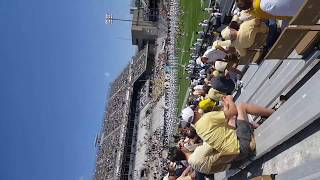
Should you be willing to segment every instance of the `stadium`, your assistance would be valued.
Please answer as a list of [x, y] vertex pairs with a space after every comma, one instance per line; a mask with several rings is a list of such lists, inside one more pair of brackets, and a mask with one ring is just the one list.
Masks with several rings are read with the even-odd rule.
[[[253, 12], [256, 7], [246, 8], [247, 3], [252, 6], [251, 0], [133, 0], [131, 4], [132, 24], [131, 33], [132, 45], [137, 46], [137, 52], [109, 88], [101, 130], [98, 134], [95, 143], [97, 151], [94, 180], [134, 179], [138, 180], [165, 179], [283, 179], [320, 179], [320, 133], [319, 129], [320, 108], [319, 110], [320, 66], [319, 62], [320, 52], [319, 46], [320, 0], [293, 0], [291, 5], [286, 7], [288, 11], [277, 10], [277, 14], [265, 13], [263, 7]], [[212, 121], [217, 121], [218, 127], [209, 121], [201, 127], [199, 122], [205, 122], [205, 118], [218, 113], [223, 114], [223, 118], [214, 117]], [[250, 138], [242, 134], [241, 129], [250, 129]], [[223, 127], [221, 131], [211, 136], [211, 133]], [[228, 151], [233, 143], [236, 151]], [[235, 136], [236, 143], [230, 141], [231, 136]], [[249, 142], [251, 150], [245, 154]], [[282, 8], [281, 3], [274, 3]]]

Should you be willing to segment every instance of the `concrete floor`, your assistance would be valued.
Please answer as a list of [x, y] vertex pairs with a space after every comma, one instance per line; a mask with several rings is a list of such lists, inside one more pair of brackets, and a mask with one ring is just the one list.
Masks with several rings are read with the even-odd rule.
[[281, 174], [285, 173], [298, 166], [302, 165], [307, 164], [313, 160], [320, 158], [320, 119], [318, 119], [303, 130], [288, 140], [284, 143], [280, 145], [270, 152], [250, 165], [243, 171], [234, 177], [229, 179], [236, 180], [249, 179], [256, 176], [263, 175], [277, 174]]

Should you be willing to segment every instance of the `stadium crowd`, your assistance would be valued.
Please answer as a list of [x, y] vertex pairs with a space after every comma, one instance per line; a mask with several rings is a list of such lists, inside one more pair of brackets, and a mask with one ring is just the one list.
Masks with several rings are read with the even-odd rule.
[[149, 142], [147, 147], [147, 160], [145, 161], [146, 165], [146, 169], [150, 172], [154, 173], [148, 176], [154, 177], [152, 178], [154, 179], [160, 179], [161, 175], [162, 175], [166, 172], [162, 172], [158, 170], [161, 169], [164, 165], [164, 160], [162, 157], [162, 153], [164, 149], [163, 142], [163, 133], [164, 127], [159, 127], [149, 136], [148, 141]]
[[[115, 172], [117, 168], [114, 166], [121, 166], [116, 163], [122, 160], [117, 159], [117, 154], [121, 154], [120, 159], [122, 156], [124, 147], [123, 143], [125, 142], [126, 127], [128, 119], [128, 114], [127, 110], [129, 109], [130, 103], [127, 98], [128, 92], [130, 95], [131, 87], [132, 85], [145, 70], [147, 61], [146, 60], [146, 49], [142, 49], [138, 54], [133, 60], [123, 71], [114, 82], [113, 82], [109, 91], [109, 95], [107, 100], [108, 104], [107, 104], [105, 113], [103, 126], [101, 132], [103, 135], [101, 142], [98, 149], [96, 166], [95, 179], [112, 179], [115, 174], [120, 174]], [[147, 81], [139, 94], [141, 97], [137, 100], [142, 104], [137, 104], [143, 107], [148, 101], [148, 97], [149, 93], [145, 93], [149, 91], [149, 81]]]
[[166, 68], [167, 68], [166, 75], [167, 76], [165, 86], [166, 89], [165, 94], [165, 113], [164, 115], [165, 131], [164, 133], [165, 137], [164, 141], [167, 146], [170, 142], [170, 139], [167, 137], [172, 137], [175, 132], [175, 126], [177, 118], [177, 72], [176, 68], [178, 63], [176, 52], [177, 39], [176, 38], [179, 32], [179, 17], [180, 13], [179, 6], [179, 1], [177, 0], [170, 1], [170, 6], [168, 16], [169, 23], [168, 30], [168, 35], [166, 49], [167, 47], [168, 62]]
[[128, 78], [130, 74], [129, 70], [130, 66], [127, 66], [118, 77], [112, 84], [109, 91], [109, 96], [111, 96], [117, 93], [118, 90], [122, 87], [129, 83], [129, 78]]
[[141, 75], [145, 70], [146, 69], [147, 61], [146, 57], [147, 58], [148, 49], [147, 47], [143, 49], [134, 57], [133, 58], [131, 67], [133, 68], [131, 70], [132, 74], [132, 82], [135, 82]]
[[157, 39], [156, 44], [156, 53], [155, 57], [153, 73], [152, 80], [153, 83], [152, 88], [152, 102], [156, 102], [162, 97], [164, 93], [165, 71], [165, 65], [167, 61], [167, 57], [164, 46], [165, 46], [165, 38], [161, 37]]
[[147, 80], [142, 87], [138, 94], [139, 103], [138, 104], [138, 109], [140, 110], [145, 107], [145, 106], [150, 100], [150, 90], [149, 92], [150, 84], [150, 80]]
[[[210, 13], [210, 18], [199, 23], [199, 26], [204, 29], [197, 33], [199, 37], [191, 48], [191, 59], [185, 70], [189, 73], [190, 89], [186, 106], [182, 111], [180, 117], [175, 117], [176, 109], [176, 73], [171, 70], [169, 84], [166, 92], [165, 131], [169, 142], [176, 142], [169, 148], [168, 163], [164, 168], [168, 173], [162, 179], [198, 179], [213, 178], [214, 173], [221, 172], [233, 167], [255, 154], [255, 143], [253, 131], [277, 109], [261, 107], [257, 105], [244, 103], [235, 103], [233, 96], [241, 86], [241, 80], [242, 72], [236, 69], [239, 64], [258, 63], [275, 42], [281, 30], [276, 22], [280, 20], [284, 22], [294, 16], [305, 0], [298, 0], [290, 4], [286, 1], [248, 0], [235, 0], [236, 7], [231, 12], [232, 17], [221, 17], [229, 14], [219, 9], [219, 4], [214, 4], [203, 10]], [[173, 66], [177, 63], [175, 54], [176, 38], [178, 31], [177, 19], [179, 10], [178, 0], [171, 0], [169, 14], [170, 23], [169, 28], [169, 42], [168, 46], [169, 64]], [[249, 115], [260, 117], [262, 121], [256, 122], [250, 120]], [[177, 120], [180, 120], [178, 132], [173, 128]]]
[[105, 140], [102, 140], [100, 150], [99, 148], [99, 153], [97, 154], [96, 169], [95, 175], [96, 173], [95, 179], [112, 179], [115, 170], [114, 166], [116, 159], [117, 152], [120, 151], [119, 145], [120, 141], [120, 133], [121, 133], [120, 129], [118, 129], [107, 136]]

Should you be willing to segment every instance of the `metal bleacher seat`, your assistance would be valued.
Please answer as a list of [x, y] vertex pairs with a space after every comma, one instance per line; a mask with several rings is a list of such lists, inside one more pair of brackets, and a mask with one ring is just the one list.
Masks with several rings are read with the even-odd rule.
[[318, 71], [295, 93], [274, 113], [257, 129], [255, 130], [256, 146], [256, 158], [260, 157], [275, 147], [288, 139], [320, 117], [320, 109], [318, 108], [320, 96], [319, 90], [320, 86], [320, 71]]
[[[242, 80], [244, 84], [242, 92], [238, 99], [235, 101], [240, 102], [248, 102], [255, 91], [257, 91], [266, 79], [271, 72], [276, 68], [279, 63], [282, 63], [278, 60], [273, 60], [275, 61], [265, 61], [259, 66], [258, 67], [256, 71], [255, 70], [255, 68], [251, 67], [253, 65], [250, 65], [249, 69], [248, 69]], [[251, 74], [247, 75], [249, 76], [246, 76], [248, 72]], [[249, 71], [251, 68], [253, 70], [251, 71]], [[252, 75], [251, 72], [255, 72]]]
[[271, 73], [261, 87], [254, 94], [248, 102], [262, 106], [272, 108], [275, 104], [278, 97], [283, 94], [286, 89], [293, 83], [294, 83], [298, 76], [302, 74], [303, 71], [307, 71], [310, 64], [315, 61], [320, 62], [316, 58], [320, 55], [320, 51], [316, 51], [311, 57], [305, 60], [301, 59], [292, 61], [293, 60], [286, 60], [282, 61], [281, 65], [275, 71]]
[[[248, 83], [254, 75], [257, 70], [258, 70], [259, 66], [257, 65], [249, 65], [248, 69], [246, 71], [241, 80], [244, 84], [244, 85], [248, 84]], [[237, 68], [240, 70], [243, 70], [239, 68]]]
[[309, 180], [319, 180], [320, 178], [320, 172], [319, 174], [320, 168], [320, 159], [314, 159], [294, 168], [279, 174], [275, 176], [275, 180], [286, 180], [290, 179]]
[[243, 72], [246, 71], [246, 65], [239, 65], [238, 64], [237, 69]]

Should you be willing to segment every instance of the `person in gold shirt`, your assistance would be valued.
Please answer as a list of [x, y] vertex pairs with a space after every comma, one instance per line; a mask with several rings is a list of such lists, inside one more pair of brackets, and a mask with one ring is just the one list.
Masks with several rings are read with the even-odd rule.
[[253, 137], [253, 130], [251, 125], [248, 120], [248, 113], [257, 116], [269, 117], [274, 111], [273, 109], [266, 108], [251, 104], [245, 103], [240, 103], [236, 106], [231, 95], [223, 97], [223, 111], [216, 111], [205, 113], [202, 117], [197, 110], [194, 110], [188, 107], [183, 110], [181, 115], [182, 119], [180, 124], [184, 126], [191, 122], [199, 137], [204, 141], [203, 145], [196, 148], [192, 154], [183, 148], [182, 149], [190, 165], [196, 170], [203, 173], [210, 174], [222, 171], [230, 167], [231, 162], [241, 160], [247, 158], [253, 150], [250, 144]]
[[266, 44], [266, 38], [258, 41], [263, 41], [261, 42], [256, 42], [257, 40], [256, 38], [258, 33], [260, 33], [260, 37], [262, 35], [266, 36], [268, 34], [269, 30], [269, 29], [266, 24], [262, 20], [255, 18], [244, 22], [240, 25], [239, 30], [237, 30], [229, 26], [224, 29], [221, 33], [222, 37], [226, 40], [217, 42], [217, 45], [230, 47], [234, 47], [238, 53], [241, 57], [246, 56], [247, 52], [247, 50], [253, 46], [255, 44]]

